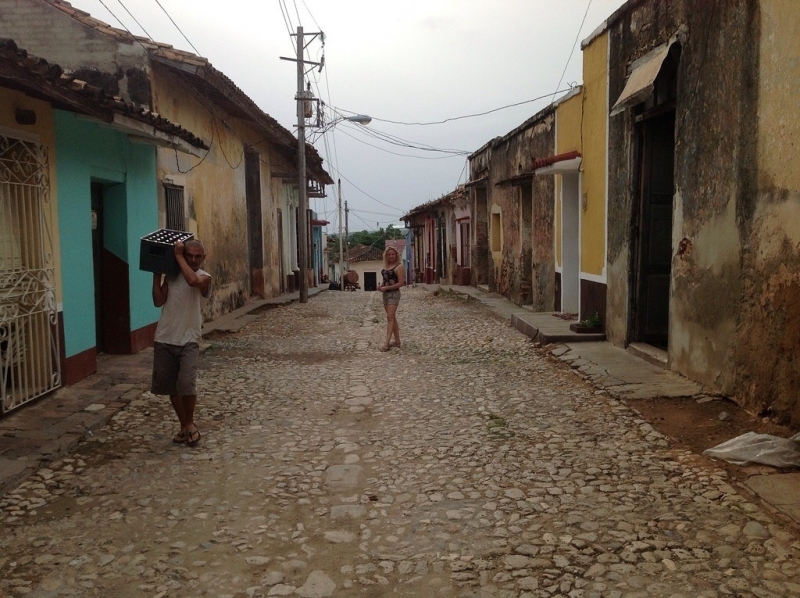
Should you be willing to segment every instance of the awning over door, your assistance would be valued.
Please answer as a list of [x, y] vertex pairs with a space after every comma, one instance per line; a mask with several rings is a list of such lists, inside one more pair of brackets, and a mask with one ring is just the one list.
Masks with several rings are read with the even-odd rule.
[[538, 159], [534, 161], [534, 175], [555, 174], [565, 174], [576, 173], [579, 171], [582, 159], [581, 154], [576, 151], [574, 151]]
[[654, 84], [672, 44], [674, 39], [669, 42], [661, 45], [633, 64], [633, 69], [623, 90], [610, 112], [610, 117], [627, 109], [648, 99], [653, 92]]

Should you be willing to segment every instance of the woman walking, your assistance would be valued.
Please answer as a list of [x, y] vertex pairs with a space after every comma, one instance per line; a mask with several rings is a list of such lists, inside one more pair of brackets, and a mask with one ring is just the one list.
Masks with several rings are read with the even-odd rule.
[[381, 351], [388, 351], [392, 346], [400, 347], [399, 327], [396, 317], [396, 313], [400, 300], [400, 289], [405, 279], [404, 268], [400, 262], [397, 250], [393, 247], [387, 247], [384, 252], [383, 256], [384, 268], [381, 272], [383, 279], [379, 289], [383, 296], [383, 303], [387, 318], [386, 343], [381, 347]]

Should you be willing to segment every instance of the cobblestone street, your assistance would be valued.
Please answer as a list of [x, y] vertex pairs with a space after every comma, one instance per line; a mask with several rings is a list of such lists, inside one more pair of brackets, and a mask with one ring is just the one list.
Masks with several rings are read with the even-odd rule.
[[666, 440], [630, 409], [579, 378], [482, 305], [458, 295], [406, 289], [398, 312], [403, 346], [382, 354], [385, 321], [379, 294], [324, 292], [301, 304], [270, 309], [238, 333], [212, 337], [201, 361], [198, 425], [204, 437], [196, 448], [171, 443], [177, 425], [167, 399], [145, 393], [69, 456], [54, 462], [0, 499], [0, 596], [196, 597], [486, 597], [509, 598], [800, 597], [800, 540], [796, 532], [737, 492], [720, 469], [690, 453], [670, 448]]

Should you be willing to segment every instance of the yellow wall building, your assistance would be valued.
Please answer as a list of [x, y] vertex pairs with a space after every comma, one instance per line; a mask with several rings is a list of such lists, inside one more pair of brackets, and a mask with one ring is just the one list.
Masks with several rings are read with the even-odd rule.
[[556, 174], [555, 244], [556, 268], [560, 283], [560, 296], [557, 300], [557, 307], [566, 312], [579, 312], [582, 319], [589, 318], [595, 311], [602, 320], [605, 314], [606, 270], [607, 162], [608, 67], [608, 33], [603, 33], [587, 41], [583, 51], [584, 65], [584, 84], [557, 102], [555, 156], [548, 164], [537, 170], [537, 174]]

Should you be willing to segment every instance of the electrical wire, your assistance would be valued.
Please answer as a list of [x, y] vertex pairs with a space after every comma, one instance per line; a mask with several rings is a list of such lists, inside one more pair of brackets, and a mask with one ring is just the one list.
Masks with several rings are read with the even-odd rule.
[[576, 34], [576, 37], [569, 55], [556, 87], [556, 91], [553, 92], [551, 102], [555, 99], [555, 96], [559, 93], [558, 89], [561, 85], [563, 78], [570, 63], [579, 39], [590, 8], [593, 0], [588, 0], [587, 7], [580, 25]]
[[[416, 122], [398, 121], [372, 116], [372, 120], [380, 122], [408, 126], [427, 126], [444, 124], [449, 122], [488, 115], [499, 111], [542, 100], [552, 96], [549, 93], [538, 97], [510, 104], [482, 112], [452, 117], [437, 121], [423, 122]], [[352, 115], [359, 114], [348, 110], [331, 106], [335, 110], [348, 113]], [[555, 94], [559, 93], [571, 91], [571, 88], [556, 90]]]
[[[153, 38], [140, 22], [134, 16], [121, 0], [117, 0], [117, 1], [127, 13], [140, 28], [145, 34], [149, 39], [154, 39]], [[108, 8], [103, 4], [101, 0], [101, 4], [108, 10]]]
[[162, 10], [178, 31], [192, 48], [198, 56], [203, 56], [192, 43], [177, 24], [175, 21], [163, 6], [159, 0], [155, 0], [156, 3]]
[[[389, 214], [380, 212], [376, 212], [367, 210], [359, 209], [360, 210], [355, 210], [362, 213], [378, 215], [383, 216], [394, 216], [393, 214]], [[401, 210], [397, 210], [400, 214], [401, 214], [405, 213]]]
[[346, 136], [349, 137], [359, 143], [389, 154], [402, 157], [426, 160], [436, 160], [447, 159], [463, 155], [469, 155], [471, 152], [465, 152], [462, 154], [455, 154], [435, 157], [427, 156], [416, 156], [407, 154], [403, 154], [391, 151], [361, 140], [351, 135], [344, 131], [340, 131]]
[[381, 205], [382, 205], [391, 209], [396, 209], [391, 205], [386, 203], [374, 197], [363, 190], [356, 185], [340, 172], [337, 171], [337, 176], [345, 180], [356, 189], [364, 195], [369, 198]]
[[291, 24], [291, 19], [288, 14], [288, 10], [286, 8], [284, 0], [279, 0], [278, 4], [281, 11], [282, 16], [291, 40], [291, 36], [294, 29], [292, 22]]

